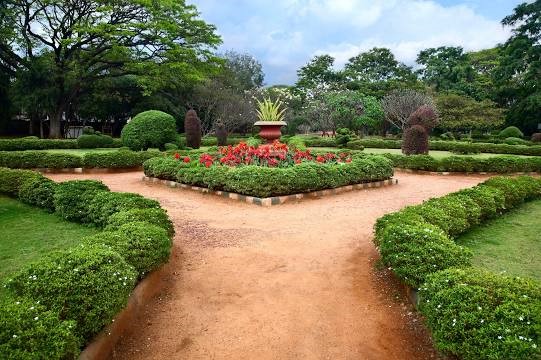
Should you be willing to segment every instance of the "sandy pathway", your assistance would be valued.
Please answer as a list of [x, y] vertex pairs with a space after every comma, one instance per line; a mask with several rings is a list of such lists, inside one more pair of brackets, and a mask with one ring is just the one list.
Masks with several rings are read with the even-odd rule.
[[428, 359], [436, 357], [428, 336], [400, 292], [400, 288], [387, 272], [375, 270], [376, 251], [371, 241], [372, 226], [376, 219], [385, 213], [466, 187], [472, 186], [485, 178], [480, 176], [434, 176], [397, 173], [400, 185], [352, 192], [334, 196], [265, 208], [208, 195], [141, 182], [141, 173], [95, 175], [50, 175], [55, 180], [90, 178], [103, 180], [112, 190], [137, 192], [160, 201], [175, 222], [177, 232], [170, 285], [166, 292], [148, 307], [139, 324], [134, 324], [134, 332], [118, 344], [114, 359], [406, 359]]

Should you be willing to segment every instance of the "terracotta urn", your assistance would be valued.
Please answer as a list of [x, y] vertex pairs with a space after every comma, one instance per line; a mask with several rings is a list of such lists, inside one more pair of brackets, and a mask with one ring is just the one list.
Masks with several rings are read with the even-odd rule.
[[283, 121], [258, 121], [254, 123], [255, 126], [259, 126], [260, 128], [259, 136], [264, 139], [265, 139], [268, 144], [272, 143], [276, 140], [280, 139], [281, 135], [281, 128], [288, 124]]

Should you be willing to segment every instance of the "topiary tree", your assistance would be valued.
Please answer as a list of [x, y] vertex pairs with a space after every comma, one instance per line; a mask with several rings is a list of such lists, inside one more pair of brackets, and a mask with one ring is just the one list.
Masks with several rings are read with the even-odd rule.
[[422, 105], [413, 113], [411, 115], [408, 120], [408, 126], [421, 125], [428, 133], [438, 125], [438, 116], [435, 110], [432, 106], [426, 105]]
[[522, 138], [525, 136], [524, 135], [520, 129], [514, 126], [509, 126], [503, 130], [499, 133], [499, 137], [504, 139], [507, 138], [513, 137], [514, 138]]
[[122, 130], [121, 137], [123, 145], [135, 151], [145, 150], [149, 148], [158, 148], [165, 151], [165, 143], [174, 143], [177, 135], [176, 128], [176, 123], [174, 117], [166, 113], [155, 110], [149, 110], [141, 113], [134, 117], [130, 122], [126, 124]]
[[402, 145], [402, 151], [405, 155], [409, 155], [428, 154], [428, 133], [424, 127], [420, 125], [414, 125], [408, 128], [407, 128], [404, 134]]
[[224, 124], [220, 122], [216, 124], [216, 135], [218, 143], [218, 146], [225, 146], [227, 145], [227, 141], [228, 133], [226, 128]]
[[535, 143], [541, 143], [541, 133], [533, 133], [531, 137], [531, 141]]
[[187, 146], [191, 148], [198, 149], [201, 145], [201, 124], [200, 120], [197, 115], [196, 110], [191, 109], [186, 113], [185, 120], [185, 129]]

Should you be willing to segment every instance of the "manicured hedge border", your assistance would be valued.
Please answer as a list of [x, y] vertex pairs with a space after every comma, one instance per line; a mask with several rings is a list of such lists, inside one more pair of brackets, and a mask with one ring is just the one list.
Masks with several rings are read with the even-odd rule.
[[68, 249], [51, 253], [33, 263], [26, 266], [7, 280], [4, 285], [7, 296], [0, 298], [0, 359], [22, 358], [76, 359], [80, 350], [100, 332], [126, 304], [131, 292], [139, 280], [165, 263], [169, 259], [174, 230], [165, 210], [154, 200], [147, 199], [137, 194], [112, 192], [102, 183], [90, 180], [55, 183], [35, 171], [0, 168], [0, 194], [15, 197], [26, 203], [52, 211], [68, 220], [80, 222], [105, 229], [96, 235], [83, 239], [81, 243]]
[[143, 165], [145, 176], [166, 180], [170, 180], [185, 184], [261, 198], [311, 192], [326, 189], [332, 189], [353, 184], [385, 180], [393, 177], [393, 169], [391, 161], [381, 156], [364, 156], [354, 159], [351, 163], [341, 164], [322, 164], [306, 162], [292, 167], [284, 168], [277, 168], [254, 166], [247, 166], [231, 167], [225, 166], [199, 167], [193, 167], [171, 157], [159, 157], [147, 160]]
[[55, 169], [72, 168], [126, 168], [139, 167], [148, 159], [160, 155], [159, 151], [147, 151], [137, 152], [126, 150], [121, 150], [102, 153], [88, 153], [81, 155], [62, 153], [54, 153], [43, 151], [8, 151], [0, 152], [0, 167], [28, 169], [45, 168]]
[[472, 268], [470, 263], [471, 251], [457, 244], [452, 240], [485, 220], [496, 217], [528, 200], [541, 198], [541, 179], [525, 176], [514, 178], [494, 177], [475, 187], [427, 201], [420, 205], [406, 207], [401, 211], [385, 215], [376, 221], [374, 241], [381, 254], [382, 260], [405, 284], [419, 289], [419, 309], [425, 317], [438, 349], [466, 359], [515, 359], [536, 358], [540, 355], [541, 335], [541, 285], [533, 280], [511, 278]]
[[468, 156], [451, 156], [439, 159], [428, 155], [414, 155], [408, 156], [396, 154], [382, 154], [393, 162], [395, 167], [405, 169], [430, 171], [439, 172], [483, 172], [504, 173], [527, 172], [541, 172], [541, 157], [496, 156], [487, 158], [479, 158]]
[[[75, 149], [80, 148], [77, 139], [44, 139], [22, 138], [17, 138], [15, 139], [0, 139], [0, 151], [12, 151], [35, 150], [62, 149]], [[113, 139], [112, 143], [110, 142], [100, 145], [103, 147], [108, 147], [117, 148], [122, 147], [121, 139]]]

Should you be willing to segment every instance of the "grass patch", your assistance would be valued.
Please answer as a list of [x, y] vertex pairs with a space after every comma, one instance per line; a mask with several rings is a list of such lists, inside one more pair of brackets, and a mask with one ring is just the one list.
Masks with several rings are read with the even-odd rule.
[[46, 212], [40, 209], [26, 205], [16, 200], [0, 196], [0, 226], [2, 233], [0, 240], [0, 283], [7, 277], [25, 265], [38, 259], [51, 251], [64, 249], [76, 244], [84, 237], [100, 232], [97, 228], [87, 227], [74, 223], [68, 222], [55, 215]]
[[508, 275], [533, 278], [541, 281], [541, 262], [539, 258], [541, 254], [541, 239], [539, 234], [541, 229], [541, 200], [536, 200], [525, 204], [510, 212], [473, 229], [466, 234], [457, 239], [457, 243], [469, 247], [474, 253], [473, 264], [477, 267], [486, 268], [495, 272], [504, 272]]

